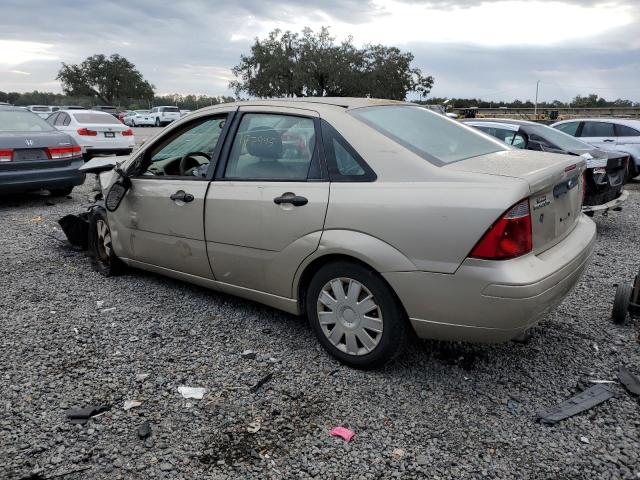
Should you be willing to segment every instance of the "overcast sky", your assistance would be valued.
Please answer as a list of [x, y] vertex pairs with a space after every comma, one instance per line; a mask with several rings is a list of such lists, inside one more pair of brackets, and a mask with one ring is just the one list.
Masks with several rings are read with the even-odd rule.
[[414, 52], [416, 66], [436, 78], [432, 96], [479, 97], [491, 100], [534, 99], [536, 80], [540, 80], [540, 100], [567, 100], [578, 94], [596, 93], [608, 99], [625, 98], [640, 101], [640, 0], [362, 0], [172, 0], [102, 0], [98, 2], [77, 0], [2, 0], [0, 20], [0, 91], [61, 91], [55, 77], [61, 62], [76, 63], [95, 53], [118, 53], [131, 60], [160, 93], [231, 94], [227, 86], [232, 77], [230, 70], [249, 49], [255, 37], [262, 37], [275, 27], [297, 31], [305, 27], [329, 26], [338, 40], [352, 34], [357, 44], [382, 43]]

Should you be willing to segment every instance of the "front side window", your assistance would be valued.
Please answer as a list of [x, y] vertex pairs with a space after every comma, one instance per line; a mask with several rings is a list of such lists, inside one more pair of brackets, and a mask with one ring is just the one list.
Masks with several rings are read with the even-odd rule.
[[577, 131], [579, 126], [579, 122], [568, 122], [570, 123], [566, 123], [558, 125], [553, 128], [555, 128], [566, 134], [576, 137], [577, 135]]
[[614, 129], [614, 124], [610, 123], [602, 122], [585, 122], [581, 135], [581, 137], [611, 137], [615, 136]]
[[615, 128], [616, 128], [616, 132], [618, 137], [640, 137], [640, 133], [639, 131], [625, 125], [623, 125], [617, 124]]
[[317, 176], [318, 157], [314, 122], [311, 118], [277, 114], [266, 114], [250, 113], [243, 116], [235, 136], [224, 175], [225, 179], [261, 180], [295, 180], [302, 181]]
[[206, 119], [190, 125], [186, 129], [179, 132], [167, 141], [161, 143], [145, 155], [146, 160], [143, 164], [142, 175], [165, 176], [182, 176], [204, 178], [215, 160], [214, 155], [225, 125], [227, 116], [225, 115]]
[[389, 138], [432, 163], [436, 165], [442, 165], [474, 157], [505, 150], [506, 146], [502, 147], [497, 141], [493, 141], [480, 133], [464, 127], [454, 121], [421, 107], [408, 105], [404, 106], [390, 105], [360, 108], [349, 111], [352, 115]]

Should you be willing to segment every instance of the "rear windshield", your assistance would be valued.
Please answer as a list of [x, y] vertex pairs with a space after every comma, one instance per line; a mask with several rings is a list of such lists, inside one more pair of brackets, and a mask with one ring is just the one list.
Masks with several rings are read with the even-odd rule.
[[83, 124], [120, 124], [118, 119], [109, 114], [89, 113], [74, 113], [73, 115], [78, 123]]
[[31, 107], [31, 111], [36, 112], [49, 112], [49, 107], [42, 106], [44, 107]]
[[137, 110], [132, 113], [135, 113], [142, 115], [145, 115], [150, 113], [149, 110]]
[[558, 130], [544, 125], [527, 125], [526, 132], [530, 134], [532, 133], [539, 136], [563, 150], [567, 151], [591, 149], [594, 147]]
[[0, 132], [43, 132], [54, 131], [55, 129], [45, 121], [37, 115], [28, 111], [0, 111]]
[[179, 113], [179, 109], [176, 107], [164, 107], [160, 109], [164, 112], [174, 112]]
[[354, 116], [388, 137], [434, 164], [441, 165], [509, 149], [497, 141], [493, 141], [484, 135], [469, 128], [464, 127], [455, 121], [421, 107], [413, 106], [376, 106], [354, 109], [350, 113]]

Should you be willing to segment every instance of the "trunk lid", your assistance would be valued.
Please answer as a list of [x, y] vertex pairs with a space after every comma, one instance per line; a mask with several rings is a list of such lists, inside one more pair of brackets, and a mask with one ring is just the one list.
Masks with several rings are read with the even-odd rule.
[[[555, 245], [571, 232], [581, 214], [583, 195], [583, 185], [582, 178], [585, 168], [585, 160], [575, 156], [521, 150], [509, 150], [476, 157], [450, 164], [444, 167], [451, 170], [524, 179], [530, 186], [529, 204], [531, 217], [534, 253], [539, 253]], [[506, 205], [505, 210], [510, 206]]]
[[75, 141], [67, 134], [55, 130], [47, 132], [0, 132], [0, 150], [12, 150], [13, 154], [12, 161], [6, 162], [0, 162], [0, 170], [6, 171], [11, 170], [21, 170], [47, 168], [66, 166], [71, 164], [72, 159], [62, 159], [58, 160], [49, 158], [48, 148], [60, 148], [69, 147], [77, 145]]

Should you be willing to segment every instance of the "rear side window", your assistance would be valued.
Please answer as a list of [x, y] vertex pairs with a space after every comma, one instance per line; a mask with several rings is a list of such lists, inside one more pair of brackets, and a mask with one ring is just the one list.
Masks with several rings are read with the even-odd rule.
[[83, 124], [114, 124], [119, 125], [121, 124], [118, 119], [113, 116], [109, 114], [89, 113], [74, 113], [73, 115], [78, 123]]
[[0, 132], [45, 132], [52, 131], [55, 129], [36, 114], [28, 111], [0, 111]]
[[554, 127], [555, 128], [566, 134], [573, 136], [577, 136], [577, 131], [579, 126], [579, 122], [571, 122], [569, 123], [561, 124]]
[[364, 182], [373, 181], [377, 178], [375, 174], [362, 158], [358, 154], [355, 150], [330, 124], [323, 120], [322, 123], [322, 131], [324, 150], [331, 181], [346, 182], [352, 182], [357, 181]]
[[581, 133], [581, 137], [611, 137], [615, 136], [614, 129], [614, 124], [610, 123], [602, 122], [585, 122], [583, 129]]
[[428, 161], [436, 165], [442, 165], [507, 149], [498, 143], [471, 129], [464, 127], [458, 123], [445, 117], [418, 106], [399, 106], [391, 105], [360, 108], [349, 111], [353, 116]]
[[618, 137], [640, 137], [640, 133], [639, 131], [625, 125], [616, 124], [615, 128]]

